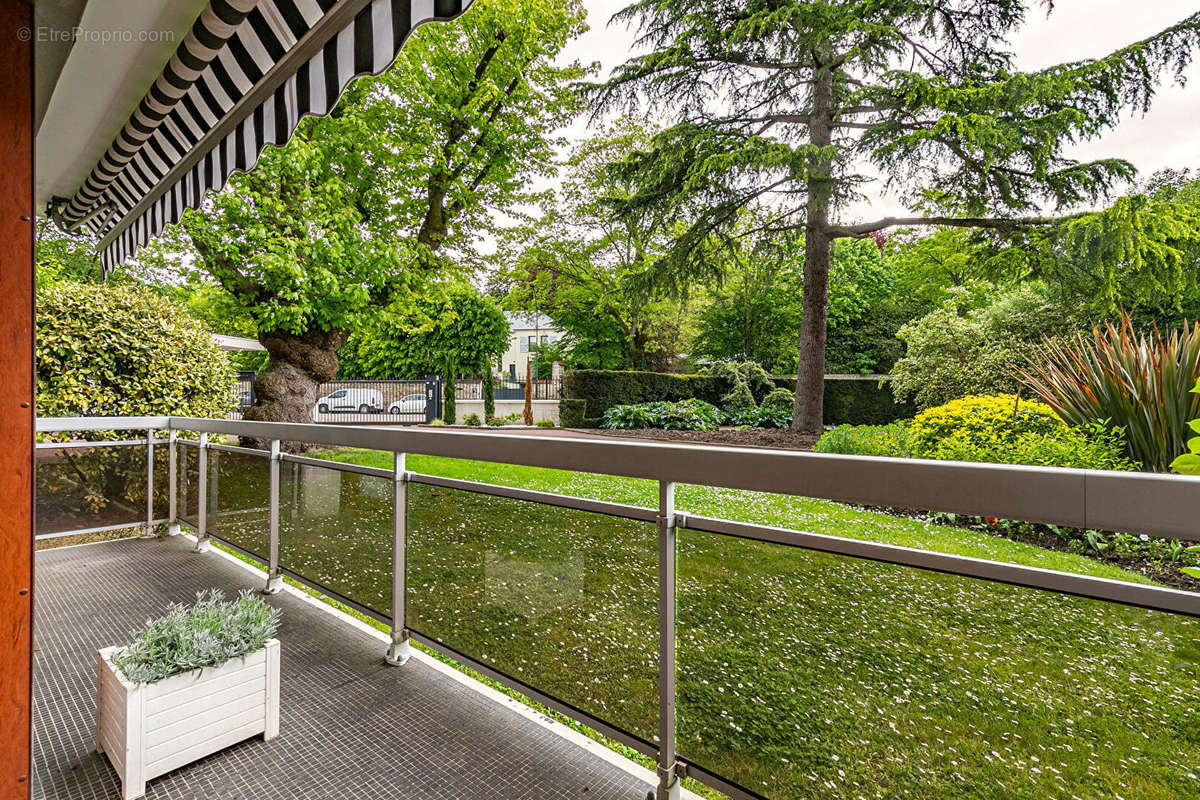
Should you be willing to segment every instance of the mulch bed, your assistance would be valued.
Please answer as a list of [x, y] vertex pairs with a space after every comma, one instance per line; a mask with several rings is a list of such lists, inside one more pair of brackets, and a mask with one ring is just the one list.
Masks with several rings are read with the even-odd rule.
[[744, 429], [722, 428], [714, 431], [681, 431], [650, 429], [624, 430], [609, 430], [589, 429], [581, 432], [612, 438], [635, 438], [694, 443], [703, 443], [751, 447], [797, 450], [811, 450], [818, 436], [781, 429]]

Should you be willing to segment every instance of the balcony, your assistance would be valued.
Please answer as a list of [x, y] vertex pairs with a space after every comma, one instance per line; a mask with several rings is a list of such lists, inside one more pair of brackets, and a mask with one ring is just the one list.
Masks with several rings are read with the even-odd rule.
[[[498, 699], [494, 689], [484, 693], [463, 685], [471, 680], [421, 653], [400, 670], [386, 666], [381, 656], [388, 638], [296, 592], [282, 592], [268, 601], [283, 611], [282, 703], [286, 711], [282, 736], [267, 744], [257, 737], [150, 783], [147, 798], [396, 798], [400, 797], [527, 798], [642, 798], [651, 788], [652, 773], [643, 770], [642, 780]], [[95, 753], [96, 650], [117, 641], [172, 602], [188, 602], [200, 591], [218, 586], [230, 597], [239, 590], [261, 588], [259, 574], [217, 551], [196, 555], [192, 541], [180, 536], [159, 540], [129, 539], [44, 551], [36, 557], [38, 602], [35, 621], [35, 796], [44, 798], [119, 797], [119, 783], [105, 756]]]
[[[123, 641], [128, 630], [169, 603], [213, 586], [275, 591], [285, 579], [377, 624], [379, 631], [319, 608], [318, 601], [290, 586], [269, 601], [284, 608], [282, 736], [273, 742], [247, 741], [151, 783], [149, 797], [660, 797], [680, 796], [680, 776], [737, 798], [875, 797], [1194, 797], [1200, 792], [1200, 595], [1139, 581], [1057, 571], [871, 541], [868, 516], [841, 536], [800, 531], [755, 521], [755, 504], [796, 495], [878, 507], [910, 507], [1173, 537], [1194, 538], [1200, 493], [1194, 478], [803, 454], [595, 439], [165, 418], [40, 420], [39, 431], [121, 430], [116, 442], [42, 446], [38, 481], [41, 537], [81, 531], [102, 534], [109, 526], [180, 526], [187, 535], [125, 540], [43, 552], [38, 557], [36, 787], [42, 796], [105, 796], [116, 778], [91, 748], [94, 649]], [[473, 669], [657, 762], [659, 776], [628, 771], [508, 709], [495, 706], [434, 661], [431, 652]], [[570, 494], [409, 469], [409, 454], [577, 472], [577, 490]], [[392, 452], [391, 470], [284, 453], [283, 443], [298, 441]], [[635, 493], [658, 504], [599, 499], [587, 483], [598, 475], [638, 479]], [[239, 434], [274, 440], [271, 450], [249, 450], [221, 439]], [[83, 454], [121, 476], [97, 482]]]

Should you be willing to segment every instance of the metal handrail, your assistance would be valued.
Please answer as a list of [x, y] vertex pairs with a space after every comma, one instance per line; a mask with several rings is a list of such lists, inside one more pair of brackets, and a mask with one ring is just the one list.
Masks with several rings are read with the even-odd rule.
[[646, 441], [621, 441], [591, 436], [539, 436], [429, 429], [417, 429], [212, 420], [172, 417], [168, 423], [173, 429], [459, 458], [819, 498], [856, 504], [949, 512], [1096, 529], [1133, 531], [1157, 536], [1190, 539], [1200, 535], [1200, 478], [1172, 475], [857, 456]]
[[[1137, 531], [1178, 538], [1196, 537], [1200, 510], [1200, 479], [1182, 476], [864, 457], [586, 437], [535, 437], [509, 434], [178, 418], [177, 417], [39, 419], [38, 431], [147, 429], [148, 455], [148, 525], [152, 524], [154, 430], [169, 430], [171, 526], [177, 526], [174, 475], [179, 432], [198, 432], [199, 480], [197, 550], [203, 550], [212, 536], [207, 529], [207, 454], [212, 449], [270, 458], [268, 592], [279, 591], [284, 574], [393, 627], [388, 662], [403, 665], [411, 637], [657, 759], [661, 798], [678, 797], [678, 776], [686, 772], [735, 797], [758, 796], [679, 758], [674, 749], [675, 585], [676, 531], [691, 530], [777, 544], [1147, 608], [1200, 618], [1200, 594], [873, 542], [693, 515], [675, 508], [675, 485], [682, 483], [813, 497], [868, 505], [916, 508], [1075, 526]], [[419, 483], [657, 523], [658, 533], [659, 673], [660, 697], [658, 743], [648, 743], [406, 626], [405, 608], [407, 484]], [[279, 563], [280, 463], [287, 462], [393, 479], [393, 608], [389, 618]], [[409, 472], [404, 464], [409, 453], [561, 469], [655, 480], [659, 488], [659, 508], [653, 509]], [[281, 453], [284, 440], [393, 451], [393, 470], [365, 467]], [[238, 435], [271, 442], [269, 451], [209, 442], [210, 434]], [[233, 543], [225, 542], [238, 551], [257, 559]]]

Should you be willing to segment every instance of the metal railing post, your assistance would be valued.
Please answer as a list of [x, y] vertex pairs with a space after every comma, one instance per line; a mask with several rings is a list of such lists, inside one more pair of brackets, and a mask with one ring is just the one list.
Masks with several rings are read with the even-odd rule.
[[147, 435], [147, 473], [146, 528], [143, 538], [154, 538], [154, 449], [155, 429], [149, 429]]
[[168, 435], [168, 536], [174, 536], [180, 534], [180, 527], [178, 517], [177, 478], [177, 430], [170, 429]]
[[197, 539], [194, 551], [200, 553], [207, 552], [210, 546], [207, 529], [208, 507], [208, 433], [202, 432], [199, 437], [198, 451], [197, 524]]
[[268, 579], [263, 593], [270, 594], [278, 593], [283, 588], [283, 581], [279, 569], [280, 488], [281, 449], [279, 440], [272, 440], [270, 446], [269, 477], [269, 562]]
[[406, 454], [399, 452], [394, 452], [393, 495], [393, 548], [392, 571], [392, 613], [391, 642], [386, 655], [387, 663], [397, 666], [405, 664], [409, 659], [411, 653], [406, 618], [405, 598], [406, 588], [406, 520], [408, 475], [406, 471]]
[[659, 744], [657, 767], [659, 781], [655, 800], [680, 800], [681, 790], [677, 769], [675, 745], [675, 680], [676, 546], [675, 483], [667, 481], [659, 481], [659, 507], [657, 517], [659, 547], [658, 551], [659, 647]]

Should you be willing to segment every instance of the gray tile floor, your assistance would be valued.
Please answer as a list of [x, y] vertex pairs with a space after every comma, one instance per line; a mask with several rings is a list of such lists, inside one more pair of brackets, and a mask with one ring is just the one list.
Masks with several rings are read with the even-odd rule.
[[[282, 609], [281, 737], [269, 743], [254, 738], [150, 782], [146, 796], [151, 800], [206, 800], [424, 798], [570, 798], [642, 800], [650, 787], [550, 731], [473, 692], [416, 660], [399, 669], [384, 665], [380, 642], [285, 592], [267, 600]], [[162, 541], [130, 539], [36, 553], [34, 797], [73, 800], [120, 797], [116, 775], [105, 758], [94, 751], [95, 650], [126, 640], [129, 632], [173, 601], [189, 601], [201, 588], [222, 587], [228, 595], [253, 586], [253, 576], [215, 554], [193, 555], [188, 540], [178, 537]]]

